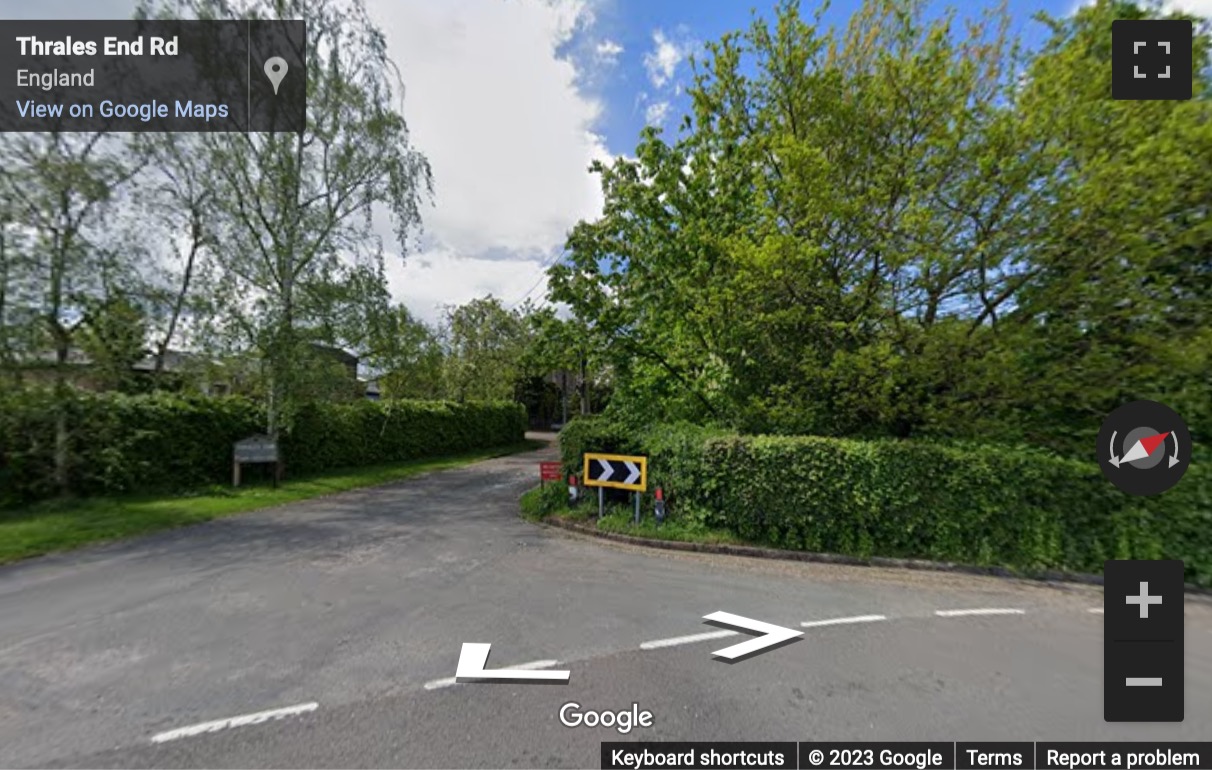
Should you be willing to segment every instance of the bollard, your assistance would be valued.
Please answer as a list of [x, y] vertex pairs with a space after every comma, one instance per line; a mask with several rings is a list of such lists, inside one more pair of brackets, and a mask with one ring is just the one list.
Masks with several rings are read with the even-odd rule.
[[574, 507], [577, 503], [579, 495], [579, 490], [577, 484], [577, 479], [575, 475], [570, 475], [568, 479], [569, 491], [569, 506]]
[[662, 523], [665, 517], [665, 503], [663, 494], [663, 490], [660, 486], [655, 489], [655, 496], [654, 509], [655, 515], [658, 525]]

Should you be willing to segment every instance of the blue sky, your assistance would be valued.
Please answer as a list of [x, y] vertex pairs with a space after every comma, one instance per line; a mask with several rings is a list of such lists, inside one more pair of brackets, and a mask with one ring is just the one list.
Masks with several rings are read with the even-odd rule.
[[[624, 154], [632, 151], [650, 105], [669, 103], [667, 126], [676, 127], [676, 116], [685, 113], [686, 96], [677, 92], [690, 82], [690, 69], [682, 57], [700, 48], [703, 41], [717, 40], [727, 32], [748, 27], [754, 11], [766, 18], [773, 18], [776, 0], [753, 2], [742, 0], [616, 0], [597, 8], [591, 30], [580, 31], [567, 45], [581, 59], [584, 52], [604, 40], [621, 47], [614, 66], [588, 64], [587, 88], [596, 89], [606, 105], [599, 127], [611, 153]], [[1026, 44], [1035, 45], [1041, 41], [1045, 28], [1031, 18], [1040, 11], [1061, 16], [1072, 10], [1076, 0], [1011, 0], [1008, 5], [1015, 31]], [[825, 14], [825, 25], [842, 28], [860, 4], [859, 0], [834, 0]], [[667, 63], [672, 55], [679, 58], [670, 77], [658, 85], [653, 73], [662, 50]], [[936, 12], [950, 6], [963, 9], [962, 13], [975, 16], [994, 3], [937, 3], [931, 7]], [[815, 13], [819, 3], [803, 2], [804, 15]], [[657, 68], [656, 80], [663, 78], [666, 71]]]

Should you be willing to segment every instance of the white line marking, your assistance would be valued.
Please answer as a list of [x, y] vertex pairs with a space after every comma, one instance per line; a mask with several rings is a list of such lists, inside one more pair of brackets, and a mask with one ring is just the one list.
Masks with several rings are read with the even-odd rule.
[[201, 734], [216, 732], [225, 729], [257, 724], [313, 711], [318, 708], [318, 703], [313, 702], [197, 724], [168, 731], [152, 736], [151, 741], [156, 744]]
[[1104, 614], [1104, 608], [1089, 608], [1087, 611], [1092, 614]]
[[[536, 670], [550, 668], [561, 664], [556, 660], [541, 660], [507, 666], [508, 669], [525, 670]], [[447, 687], [457, 684], [456, 677], [446, 677], [428, 682], [423, 685], [424, 689], [431, 690]]]
[[939, 617], [953, 617], [970, 616], [993, 615], [1024, 615], [1026, 610], [1009, 608], [975, 608], [973, 609], [939, 610], [935, 611], [935, 615]]
[[883, 615], [863, 615], [859, 616], [846, 617], [815, 621], [802, 622], [800, 627], [817, 627], [848, 624], [877, 622], [887, 620], [887, 617]]
[[709, 632], [680, 637], [649, 641], [641, 644], [640, 648], [646, 650], [656, 649], [734, 636], [740, 633], [736, 631], [724, 630]]
[[1131, 687], [1159, 687], [1163, 686], [1163, 681], [1161, 677], [1151, 678], [1140, 678], [1126, 677], [1126, 686]]

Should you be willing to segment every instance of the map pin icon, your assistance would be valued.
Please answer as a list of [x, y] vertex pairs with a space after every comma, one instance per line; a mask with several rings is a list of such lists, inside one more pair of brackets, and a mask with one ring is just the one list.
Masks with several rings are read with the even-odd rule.
[[271, 57], [264, 62], [264, 72], [274, 87], [275, 95], [277, 95], [280, 84], [289, 69], [287, 63], [282, 57]]

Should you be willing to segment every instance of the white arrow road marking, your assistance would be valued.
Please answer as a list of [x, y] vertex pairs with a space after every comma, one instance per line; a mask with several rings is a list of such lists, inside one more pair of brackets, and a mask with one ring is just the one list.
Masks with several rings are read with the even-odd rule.
[[[561, 664], [556, 660], [538, 660], [509, 666], [509, 669], [531, 670], [551, 668]], [[427, 682], [422, 686], [427, 690], [433, 690], [460, 684], [456, 681], [456, 677], [445, 677]]]
[[312, 702], [297, 705], [192, 725], [160, 733], [151, 737], [152, 743], [161, 743], [186, 737], [215, 732], [230, 728], [257, 724], [290, 716], [306, 713], [318, 709], [318, 703]]
[[489, 670], [485, 669], [490, 650], [492, 644], [478, 643], [463, 643], [456, 671], [455, 682], [511, 681], [559, 681], [568, 682], [570, 675], [569, 671], [533, 670], [521, 668]]
[[704, 620], [746, 630], [760, 632], [761, 636], [724, 649], [712, 652], [713, 656], [730, 660], [736, 660], [756, 653], [772, 646], [803, 636], [803, 632], [721, 611], [704, 616]]
[[604, 469], [602, 474], [599, 475], [596, 480], [602, 481], [606, 481], [612, 478], [614, 472], [614, 468], [611, 462], [603, 460], [596, 460], [600, 467]]
[[640, 477], [640, 470], [637, 465], [629, 461], [625, 461], [624, 464], [628, 470], [630, 475], [627, 478], [624, 483], [629, 484], [635, 484]]

